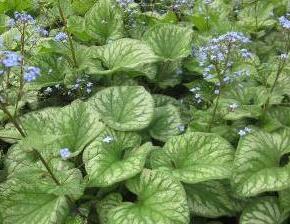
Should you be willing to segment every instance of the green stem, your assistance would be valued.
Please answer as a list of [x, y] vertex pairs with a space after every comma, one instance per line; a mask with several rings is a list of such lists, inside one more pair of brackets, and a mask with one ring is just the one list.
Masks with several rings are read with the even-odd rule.
[[25, 31], [26, 27], [25, 23], [22, 27], [21, 32], [21, 56], [22, 56], [20, 68], [20, 72], [19, 89], [16, 104], [15, 106], [14, 117], [17, 117], [18, 111], [17, 113], [18, 109], [19, 103], [22, 97], [24, 85], [24, 68], [25, 60], [24, 62], [25, 46]]
[[61, 18], [64, 25], [64, 30], [66, 33], [68, 37], [69, 44], [72, 57], [73, 63], [73, 67], [78, 68], [78, 64], [77, 62], [75, 50], [71, 34], [70, 33], [68, 30], [67, 24], [67, 20], [62, 9], [60, 2], [60, 0], [58, 0], [58, 4], [57, 5], [59, 12]]

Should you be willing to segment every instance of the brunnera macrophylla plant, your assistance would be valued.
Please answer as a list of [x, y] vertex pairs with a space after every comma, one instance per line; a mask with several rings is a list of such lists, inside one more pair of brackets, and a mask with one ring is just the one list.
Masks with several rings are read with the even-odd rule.
[[70, 224], [74, 223], [111, 224], [233, 224], [285, 224], [290, 222], [290, 172], [289, 165], [290, 143], [290, 64], [289, 60], [290, 38], [290, 6], [287, 0], [251, 1], [201, 0], [138, 1], [130, 0], [35, 0], [2, 0], [0, 7], [0, 224]]

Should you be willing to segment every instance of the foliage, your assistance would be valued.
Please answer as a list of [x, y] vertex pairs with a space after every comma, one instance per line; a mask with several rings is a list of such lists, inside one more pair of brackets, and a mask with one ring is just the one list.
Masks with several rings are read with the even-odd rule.
[[0, 224], [187, 224], [191, 223], [202, 224], [290, 224], [290, 127], [290, 5], [288, 0], [234, 0], [159, 0], [153, 1], [119, 0], [0, 0]]

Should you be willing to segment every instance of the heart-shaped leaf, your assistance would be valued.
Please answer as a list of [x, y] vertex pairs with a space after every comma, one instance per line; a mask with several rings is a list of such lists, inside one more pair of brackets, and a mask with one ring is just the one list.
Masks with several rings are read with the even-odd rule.
[[96, 2], [94, 6], [86, 13], [85, 18], [85, 28], [88, 34], [92, 37], [96, 39], [100, 44], [104, 44], [111, 40], [117, 39], [122, 37], [123, 33], [123, 22], [121, 13], [116, 5], [113, 1], [109, 0], [101, 0]]
[[117, 87], [110, 87], [98, 92], [92, 100], [94, 105], [97, 109], [101, 116], [101, 119], [109, 126], [114, 129], [124, 131], [130, 131], [143, 129], [147, 127], [150, 123], [152, 119], [153, 115], [154, 107], [154, 101], [152, 97], [143, 87], [139, 86], [121, 86]]
[[141, 174], [141, 175], [132, 179], [127, 182], [127, 186], [129, 190], [138, 196], [138, 202], [134, 203], [130, 202], [124, 202], [109, 211], [107, 216], [108, 218], [108, 224], [125, 224], [129, 223], [148, 224], [185, 224], [189, 223], [189, 215], [185, 192], [182, 186], [178, 181], [163, 173], [158, 171], [145, 170]]
[[187, 195], [190, 211], [197, 216], [201, 216], [205, 217], [214, 218], [222, 216], [232, 216], [238, 211], [242, 209], [240, 204], [237, 200], [232, 197], [228, 186], [220, 181], [207, 181], [191, 185], [187, 184], [183, 184]]
[[109, 223], [108, 222], [109, 218], [108, 215], [110, 210], [116, 207], [122, 203], [122, 195], [118, 193], [111, 193], [102, 199], [97, 205], [97, 210], [99, 217], [100, 222], [103, 224]]
[[[108, 130], [86, 148], [83, 154], [83, 159], [88, 176], [88, 185], [91, 186], [106, 187], [130, 178], [141, 172], [144, 166], [148, 154], [151, 150], [151, 144], [147, 143], [139, 147], [140, 141], [140, 137], [134, 133], [126, 132], [117, 132], [110, 130]], [[106, 142], [106, 138], [111, 138], [110, 142]]]
[[185, 183], [191, 183], [191, 184], [214, 179], [222, 179], [227, 178], [231, 175], [231, 171], [234, 151], [231, 145], [224, 139], [218, 136], [219, 135], [204, 133], [194, 132], [192, 133], [187, 133], [183, 135], [173, 137], [167, 141], [163, 149], [156, 151], [152, 154], [151, 161], [152, 168], [161, 170], [170, 174], [179, 180]]
[[264, 124], [263, 128], [264, 128], [268, 131], [272, 131], [276, 130], [280, 128], [290, 128], [290, 108], [288, 107], [283, 107], [280, 106], [276, 107], [271, 107], [269, 111], [267, 113], [265, 117]]
[[167, 24], [159, 25], [154, 27], [150, 30], [144, 35], [144, 40], [151, 46], [155, 53], [159, 56], [164, 60], [175, 60], [180, 59], [186, 57], [190, 54], [191, 50], [192, 31], [190, 28], [182, 27], [177, 25]]
[[69, 211], [70, 203], [79, 198], [83, 192], [83, 187], [81, 184], [82, 177], [80, 171], [76, 169], [67, 169], [65, 165], [61, 165], [62, 161], [52, 160], [48, 164], [48, 165], [58, 182], [57, 184], [50, 174], [40, 162], [34, 163], [28, 162], [24, 165], [22, 165], [21, 170], [14, 172], [8, 176], [8, 180], [0, 185], [0, 200], [1, 198], [0, 208], [4, 223], [10, 224], [23, 224], [38, 223], [42, 224], [53, 223], [62, 223]]
[[[99, 114], [88, 104], [83, 102], [77, 101], [63, 108], [47, 108], [43, 110], [29, 113], [22, 118], [22, 123], [27, 136], [27, 142], [32, 143], [34, 138], [39, 140], [33, 142], [37, 144], [42, 143], [43, 148], [36, 149], [49, 154], [58, 155], [61, 148], [67, 148], [71, 151], [71, 156], [77, 156], [84, 148], [91, 141], [103, 130], [103, 124], [99, 120]], [[54, 144], [52, 144], [54, 138], [55, 140]]]
[[254, 196], [262, 192], [282, 190], [290, 187], [290, 174], [289, 165], [280, 166], [280, 161], [282, 156], [290, 152], [290, 143], [289, 132], [285, 131], [281, 134], [271, 134], [260, 131], [255, 131], [255, 132], [246, 136], [241, 138], [236, 152], [234, 162], [232, 183], [236, 191], [239, 195], [248, 197], [250, 196]]
[[98, 50], [98, 58], [102, 61], [104, 69], [103, 71], [99, 71], [99, 74], [110, 74], [123, 72], [132, 73], [142, 73], [142, 74], [148, 70], [147, 68], [144, 72], [144, 67], [146, 68], [146, 65], [156, 62], [158, 58], [154, 53], [150, 47], [143, 42], [138, 40], [131, 39], [125, 38], [127, 39], [120, 39], [106, 45], [102, 49]]
[[241, 216], [240, 221], [241, 224], [282, 224], [285, 220], [287, 217], [279, 206], [277, 198], [273, 197], [263, 197], [265, 198], [260, 198], [246, 207]]
[[154, 116], [150, 126], [149, 125], [149, 130], [150, 134], [152, 137], [161, 141], [165, 141], [172, 136], [176, 136], [176, 135], [180, 134], [180, 130], [177, 128], [182, 125], [182, 123], [178, 109], [175, 106], [171, 105], [166, 105], [168, 106], [157, 107], [155, 110]]

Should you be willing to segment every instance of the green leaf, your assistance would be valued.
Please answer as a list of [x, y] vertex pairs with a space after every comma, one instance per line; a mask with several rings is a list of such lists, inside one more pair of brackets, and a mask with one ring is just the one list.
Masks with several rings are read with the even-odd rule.
[[92, 98], [94, 106], [100, 114], [103, 121], [109, 126], [114, 129], [122, 131], [130, 131], [143, 129], [147, 127], [150, 123], [152, 119], [153, 115], [154, 107], [154, 101], [152, 97], [143, 87], [139, 86], [120, 86], [118, 87], [110, 87], [100, 91]]
[[139, 176], [126, 182], [129, 190], [138, 196], [138, 202], [134, 203], [130, 202], [124, 202], [109, 211], [107, 216], [109, 221], [108, 224], [125, 224], [129, 223], [148, 224], [185, 224], [189, 223], [189, 214], [186, 200], [186, 196], [181, 184], [169, 176], [158, 171], [144, 170]]
[[280, 128], [290, 128], [290, 108], [288, 107], [276, 106], [278, 107], [271, 107], [269, 111], [268, 109], [264, 122], [264, 124], [263, 128], [264, 128], [268, 131], [272, 131], [276, 130]]
[[81, 183], [82, 178], [81, 173], [78, 169], [67, 169], [66, 165], [62, 161], [56, 160], [51, 160], [48, 164], [59, 183], [58, 185], [52, 178], [50, 174], [40, 162], [27, 162], [21, 165], [21, 168], [12, 173], [8, 176], [8, 180], [0, 185], [0, 208], [3, 217], [4, 223], [10, 224], [23, 224], [38, 223], [42, 224], [53, 223], [62, 223], [69, 211], [69, 203], [79, 198], [83, 192], [83, 187]]
[[85, 18], [85, 28], [88, 34], [95, 39], [101, 44], [105, 44], [109, 41], [121, 38], [123, 35], [123, 24], [122, 15], [115, 3], [110, 0], [100, 0], [86, 13]]
[[199, 216], [214, 218], [222, 216], [232, 216], [241, 209], [241, 205], [239, 204], [237, 200], [232, 197], [229, 190], [229, 186], [228, 186], [220, 181], [207, 181], [191, 185], [185, 184], [184, 186], [187, 196], [190, 210], [194, 215]]
[[73, 11], [78, 14], [81, 15], [83, 15], [94, 5], [95, 1], [96, 0], [75, 0], [71, 3]]
[[247, 197], [253, 196], [268, 191], [278, 191], [290, 187], [290, 180], [289, 182], [290, 174], [289, 165], [280, 166], [280, 161], [282, 156], [290, 152], [290, 143], [289, 132], [285, 131], [281, 134], [271, 134], [260, 131], [255, 131], [253, 133], [241, 138], [236, 152], [234, 162], [232, 183], [237, 193], [242, 196]]
[[155, 26], [144, 35], [144, 39], [152, 48], [154, 52], [164, 60], [174, 60], [181, 59], [188, 56], [191, 52], [191, 48], [192, 32], [190, 28], [182, 27], [175, 25], [168, 24], [164, 25]]
[[175, 106], [171, 105], [166, 105], [168, 106], [157, 107], [155, 110], [154, 116], [150, 126], [149, 127], [149, 132], [152, 137], [156, 139], [161, 141], [165, 141], [169, 138], [176, 135], [180, 134], [178, 127], [183, 124], [182, 123], [178, 109]]
[[[39, 139], [34, 143], [39, 146], [42, 140], [43, 141], [42, 148], [36, 149], [45, 154], [53, 154], [58, 157], [60, 148], [69, 148], [72, 157], [77, 155], [103, 130], [103, 124], [99, 120], [99, 115], [91, 106], [86, 103], [78, 101], [72, 102], [72, 104], [62, 108], [46, 108], [46, 109], [26, 114], [23, 118], [21, 118], [24, 129], [27, 135], [27, 142], [33, 143], [33, 139]], [[15, 133], [15, 127], [13, 133], [12, 130], [8, 130], [11, 134]], [[13, 137], [19, 138], [18, 134]], [[52, 145], [52, 143], [55, 138], [55, 141]]]
[[283, 210], [284, 211], [288, 213], [290, 212], [290, 188], [287, 189], [279, 192], [279, 202], [280, 206]]
[[64, 61], [60, 60], [59, 61], [59, 57], [51, 55], [52, 54], [39, 54], [33, 58], [34, 64], [41, 68], [41, 75], [34, 81], [30, 84], [30, 88], [39, 89], [43, 87], [51, 86], [56, 84], [63, 83], [66, 73], [65, 69], [67, 65]]
[[108, 223], [109, 218], [108, 215], [109, 211], [122, 203], [122, 195], [118, 193], [111, 193], [104, 198], [98, 203], [97, 204], [97, 212], [99, 216], [99, 221], [100, 219], [101, 224], [105, 224]]
[[[154, 53], [151, 48], [142, 41], [126, 38], [124, 38], [110, 43], [104, 46], [98, 52], [99, 56], [97, 57], [102, 61], [104, 69], [103, 71], [99, 71], [99, 74], [111, 74], [123, 72], [136, 74], [145, 73], [147, 76], [148, 65], [157, 61], [158, 57]], [[144, 67], [146, 68], [147, 65], [147, 70], [144, 71]]]
[[[100, 137], [90, 144], [85, 150], [83, 154], [83, 159], [88, 176], [88, 185], [91, 186], [106, 187], [130, 178], [136, 175], [141, 172], [143, 168], [148, 154], [151, 150], [152, 145], [149, 143], [143, 145], [139, 147], [140, 143], [140, 138], [137, 134], [128, 132], [117, 132], [112, 130], [108, 130], [100, 135]], [[108, 136], [112, 138], [112, 141], [109, 143], [103, 141]]]
[[198, 183], [203, 181], [228, 178], [231, 174], [233, 156], [234, 152], [232, 146], [224, 139], [218, 135], [205, 133], [194, 132], [184, 134], [184, 135], [173, 137], [167, 141], [163, 149], [153, 153], [151, 159], [151, 164], [153, 169], [157, 169], [168, 173], [184, 183]]
[[243, 224], [282, 224], [285, 220], [287, 217], [280, 208], [278, 202], [278, 200], [274, 197], [264, 197], [258, 199], [254, 202], [248, 205], [243, 212], [240, 219], [240, 223]]
[[92, 39], [87, 33], [85, 27], [85, 21], [83, 17], [79, 16], [72, 16], [68, 18], [67, 22], [68, 30], [75, 36], [82, 41], [89, 41]]
[[69, 211], [69, 207], [68, 202], [65, 196], [58, 196], [51, 194], [46, 193], [45, 190], [37, 188], [37, 184], [33, 185], [25, 185], [21, 182], [22, 183], [7, 183], [6, 186], [0, 186], [1, 198], [1, 202], [0, 206], [3, 210], [1, 211], [3, 217], [4, 223], [9, 224], [27, 224], [36, 223], [40, 224], [55, 223], [62, 223], [65, 217]]

